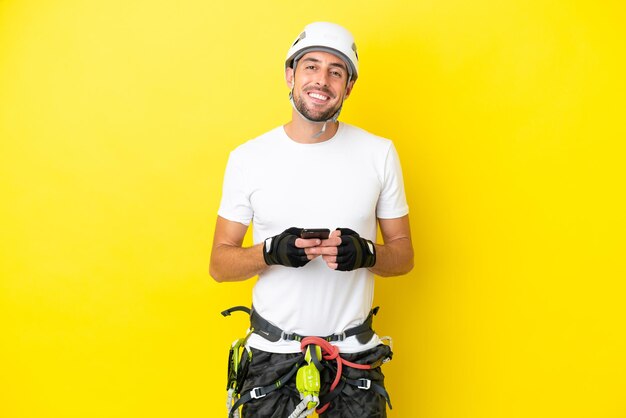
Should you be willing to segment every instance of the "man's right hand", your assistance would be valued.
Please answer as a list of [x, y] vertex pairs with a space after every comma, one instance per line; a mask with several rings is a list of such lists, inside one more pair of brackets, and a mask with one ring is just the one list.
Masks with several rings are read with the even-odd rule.
[[280, 234], [266, 239], [263, 246], [263, 254], [266, 265], [281, 265], [289, 267], [301, 267], [307, 264], [312, 259], [316, 256], [307, 256], [304, 249], [305, 248], [317, 246], [322, 242], [318, 239], [305, 239], [299, 238], [303, 228], [291, 227]]

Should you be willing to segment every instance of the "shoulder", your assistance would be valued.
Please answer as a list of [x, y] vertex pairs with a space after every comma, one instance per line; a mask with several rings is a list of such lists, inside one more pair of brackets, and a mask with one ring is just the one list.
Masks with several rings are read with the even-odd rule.
[[362, 128], [352, 125], [343, 123], [344, 134], [351, 139], [358, 140], [362, 142], [371, 143], [372, 145], [387, 146], [391, 145], [392, 141], [389, 139], [372, 133]]
[[385, 150], [389, 150], [393, 145], [392, 141], [389, 139], [372, 133], [353, 125], [343, 123], [343, 131], [346, 138], [350, 141], [358, 142], [359, 147], [366, 146], [370, 147], [379, 152], [383, 152]]
[[255, 160], [261, 154], [268, 152], [279, 142], [283, 127], [279, 126], [255, 138], [248, 140], [235, 148], [231, 153], [231, 158], [241, 159], [245, 160], [250, 158]]

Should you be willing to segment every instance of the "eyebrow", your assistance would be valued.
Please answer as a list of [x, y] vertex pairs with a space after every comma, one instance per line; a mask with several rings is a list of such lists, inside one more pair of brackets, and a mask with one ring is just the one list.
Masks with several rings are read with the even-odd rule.
[[[341, 62], [333, 62], [328, 65], [331, 67], [338, 67], [347, 72], [347, 67]], [[307, 57], [302, 60], [302, 62], [310, 61], [315, 63], [319, 63], [322, 61], [321, 60], [311, 57]]]

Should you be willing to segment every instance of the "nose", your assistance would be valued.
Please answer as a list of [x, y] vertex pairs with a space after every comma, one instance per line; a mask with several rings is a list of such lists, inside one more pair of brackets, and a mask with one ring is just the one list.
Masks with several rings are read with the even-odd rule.
[[325, 71], [321, 71], [318, 73], [318, 77], [316, 83], [319, 85], [324, 86], [328, 86], [328, 75]]

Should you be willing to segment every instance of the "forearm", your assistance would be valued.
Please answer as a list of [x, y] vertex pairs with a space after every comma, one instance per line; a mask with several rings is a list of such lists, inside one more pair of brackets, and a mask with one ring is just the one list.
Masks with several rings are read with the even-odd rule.
[[246, 280], [261, 273], [268, 267], [264, 260], [262, 249], [263, 243], [250, 247], [242, 247], [225, 244], [218, 244], [214, 246], [211, 256], [210, 267], [210, 274], [217, 282], [229, 282]]
[[374, 266], [368, 269], [375, 274], [384, 277], [403, 275], [411, 271], [413, 267], [413, 250], [410, 238], [403, 237], [384, 244], [375, 244], [376, 254], [376, 262]]

